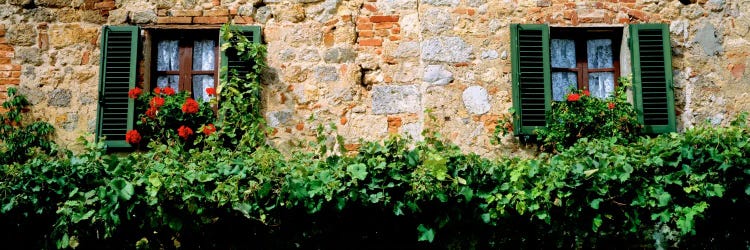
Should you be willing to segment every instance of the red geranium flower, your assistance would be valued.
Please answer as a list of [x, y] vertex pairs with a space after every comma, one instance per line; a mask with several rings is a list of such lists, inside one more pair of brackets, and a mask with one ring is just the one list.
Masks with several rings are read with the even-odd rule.
[[145, 113], [148, 118], [154, 119], [156, 117], [157, 109], [156, 107], [151, 106]]
[[193, 99], [188, 97], [185, 102], [182, 106], [182, 109], [183, 113], [190, 114], [197, 113], [199, 108], [199, 104]]
[[205, 92], [206, 90], [206, 92], [209, 96], [213, 96], [216, 95], [216, 89], [212, 87], [208, 87], [210, 88], [206, 88]]
[[153, 92], [154, 92], [155, 95], [157, 95], [161, 94], [161, 88], [157, 88], [159, 87], [155, 88]]
[[158, 108], [164, 105], [165, 100], [164, 99], [164, 98], [157, 96], [156, 96], [152, 98], [150, 102], [151, 107]]
[[130, 144], [135, 144], [139, 143], [142, 138], [138, 131], [136, 130], [131, 130], [127, 132], [125, 137], [127, 142]]
[[142, 89], [136, 87], [130, 90], [129, 89], [128, 96], [129, 98], [134, 99], [138, 98], [142, 93]]
[[578, 101], [580, 99], [580, 95], [575, 93], [572, 93], [567, 96], [567, 101], [572, 101], [570, 102]]
[[212, 124], [208, 124], [203, 127], [203, 133], [208, 136], [209, 135], [216, 131], [216, 127]]
[[178, 135], [185, 140], [186, 140], [193, 134], [193, 130], [190, 128], [186, 126], [182, 125], [182, 126], [178, 128]]
[[608, 109], [609, 109], [611, 110], [615, 108], [615, 103], [613, 102], [609, 102], [608, 105]]
[[168, 95], [173, 95], [175, 94], [175, 90], [173, 88], [169, 87], [166, 87], [162, 90], [164, 94], [170, 96]]
[[588, 90], [583, 90], [583, 95], [588, 96], [590, 96], [590, 91]]

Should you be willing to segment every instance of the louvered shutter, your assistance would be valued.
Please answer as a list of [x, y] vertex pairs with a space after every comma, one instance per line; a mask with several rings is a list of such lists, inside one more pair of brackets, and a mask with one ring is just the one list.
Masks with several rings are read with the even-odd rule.
[[[228, 76], [227, 72], [231, 72], [232, 70], [236, 70], [239, 76], [244, 76], [248, 73], [252, 71], [253, 62], [247, 62], [240, 60], [235, 49], [230, 47], [222, 52], [221, 57], [221, 63], [222, 69], [226, 69], [227, 71], [223, 73], [222, 78], [226, 81]], [[260, 43], [261, 34], [259, 26], [230, 26], [229, 28], [233, 30], [238, 30], [251, 41], [255, 43]], [[220, 34], [220, 44], [225, 44], [224, 34]]]
[[129, 148], [130, 146], [125, 140], [125, 133], [133, 128], [134, 100], [128, 98], [128, 91], [135, 86], [139, 28], [135, 26], [105, 26], [102, 31], [100, 62], [100, 71], [98, 116], [97, 141], [101, 137], [105, 137], [104, 143], [110, 148]]
[[663, 133], [676, 131], [671, 56], [671, 48], [669, 36], [669, 27], [665, 24], [634, 24], [629, 26], [631, 39], [632, 64], [634, 103], [638, 113], [638, 119], [644, 126], [644, 133]]
[[542, 24], [511, 24], [512, 79], [513, 105], [515, 110], [514, 125], [514, 133], [518, 135], [531, 135], [537, 127], [542, 127], [546, 125], [546, 113], [550, 108], [551, 93], [550, 74], [549, 33], [549, 26]]

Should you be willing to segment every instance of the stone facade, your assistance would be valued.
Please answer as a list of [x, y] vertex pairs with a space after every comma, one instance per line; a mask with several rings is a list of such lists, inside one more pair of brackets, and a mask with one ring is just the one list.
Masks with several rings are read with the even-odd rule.
[[520, 152], [510, 136], [503, 145], [491, 145], [489, 140], [497, 120], [512, 107], [509, 24], [514, 23], [546, 23], [559, 26], [621, 26], [631, 23], [670, 23], [678, 127], [682, 129], [707, 120], [715, 124], [725, 124], [740, 111], [750, 111], [750, 82], [747, 67], [750, 62], [750, 0], [697, 0], [667, 1], [645, 0], [574, 1], [562, 0], [197, 0], [0, 0], [0, 100], [4, 99], [7, 87], [19, 87], [33, 104], [32, 117], [53, 123], [57, 130], [57, 141], [70, 147], [78, 136], [85, 135], [91, 140], [96, 126], [96, 117], [100, 32], [103, 25], [137, 24], [147, 26], [170, 25], [186, 27], [216, 25], [228, 22], [261, 26], [268, 49], [268, 70], [264, 77], [265, 114], [274, 131], [270, 142], [282, 148], [301, 138], [311, 138], [318, 124], [336, 123], [349, 148], [356, 148], [359, 139], [381, 139], [391, 134], [406, 134], [419, 139], [424, 128], [437, 131], [466, 150], [486, 155]]

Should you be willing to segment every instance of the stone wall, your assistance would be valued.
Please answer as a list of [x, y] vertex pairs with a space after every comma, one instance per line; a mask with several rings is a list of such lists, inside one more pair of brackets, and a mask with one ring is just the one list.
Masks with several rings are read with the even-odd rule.
[[725, 124], [740, 111], [750, 111], [750, 81], [747, 76], [750, 50], [750, 0], [667, 1], [645, 0], [574, 1], [558, 0], [304, 0], [133, 0], [111, 1], [85, 0], [0, 0], [0, 92], [11, 86], [19, 86], [34, 104], [32, 116], [49, 121], [58, 128], [58, 141], [69, 146], [78, 136], [95, 132], [100, 30], [106, 24], [170, 25], [197, 26], [230, 22], [262, 26], [264, 41], [268, 46], [270, 68], [264, 77], [265, 114], [274, 131], [270, 137], [273, 144], [285, 148], [304, 138], [311, 138], [318, 124], [335, 123], [349, 148], [357, 148], [358, 139], [380, 139], [392, 134], [406, 134], [419, 139], [424, 128], [437, 131], [466, 150], [488, 155], [521, 152], [510, 136], [501, 146], [488, 143], [497, 119], [507, 115], [511, 102], [509, 27], [510, 23], [546, 23], [559, 26], [624, 25], [629, 23], [670, 22], [678, 126], [682, 129], [707, 120], [715, 124]]

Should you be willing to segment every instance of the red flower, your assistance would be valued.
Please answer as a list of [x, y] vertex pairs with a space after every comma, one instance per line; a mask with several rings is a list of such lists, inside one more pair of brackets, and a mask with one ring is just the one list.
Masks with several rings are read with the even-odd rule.
[[166, 87], [162, 90], [164, 94], [170, 96], [168, 95], [173, 95], [175, 94], [175, 90], [173, 88], [169, 87]]
[[208, 87], [210, 88], [206, 88], [205, 92], [206, 90], [206, 92], [209, 96], [213, 96], [216, 95], [216, 89], [212, 87]]
[[216, 131], [216, 127], [212, 124], [208, 124], [203, 127], [203, 133], [208, 136], [209, 135]]
[[190, 114], [197, 113], [199, 108], [199, 104], [193, 99], [188, 97], [185, 102], [182, 106], [182, 109], [183, 113]]
[[580, 95], [575, 93], [570, 93], [572, 94], [568, 94], [567, 99], [567, 101], [574, 102], [574, 101], [578, 101], [580, 99]]
[[142, 89], [136, 87], [130, 90], [129, 89], [128, 96], [129, 98], [134, 99], [138, 98], [142, 93]]
[[127, 132], [125, 137], [127, 142], [130, 144], [135, 144], [139, 143], [142, 138], [138, 131], [136, 130], [131, 130]]
[[164, 98], [157, 96], [156, 96], [152, 98], [150, 102], [151, 107], [155, 108], [159, 108], [159, 107], [163, 106], [165, 101]]
[[157, 95], [161, 94], [161, 88], [157, 88], [159, 87], [155, 88], [153, 92], [154, 92], [155, 95]]
[[583, 90], [583, 95], [588, 96], [590, 96], [590, 91], [588, 90]]
[[186, 140], [193, 134], [193, 130], [190, 128], [186, 126], [182, 125], [182, 126], [178, 128], [178, 135], [185, 140]]
[[145, 113], [148, 118], [154, 119], [156, 117], [157, 109], [156, 107], [152, 106], [145, 112]]
[[608, 105], [608, 109], [609, 109], [611, 110], [615, 108], [615, 103], [613, 102], [609, 102]]

